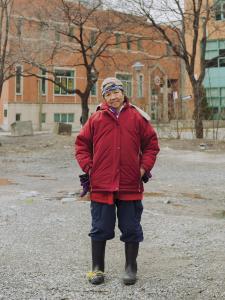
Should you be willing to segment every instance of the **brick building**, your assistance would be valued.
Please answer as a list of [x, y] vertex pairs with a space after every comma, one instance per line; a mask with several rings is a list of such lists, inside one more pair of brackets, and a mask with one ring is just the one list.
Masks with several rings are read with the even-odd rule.
[[[11, 19], [9, 47], [13, 47], [24, 54], [28, 60], [20, 59], [16, 65], [16, 76], [5, 82], [0, 102], [0, 127], [8, 131], [12, 122], [32, 120], [34, 129], [40, 128], [40, 121], [42, 129], [52, 129], [56, 122], [72, 123], [73, 129], [80, 128], [81, 102], [79, 94], [68, 92], [52, 82], [53, 75], [46, 71], [51, 61], [51, 70], [56, 75], [55, 80], [67, 88], [84, 90], [87, 78], [85, 68], [79, 63], [82, 59], [78, 51], [71, 51], [72, 47], [77, 47], [72, 38], [62, 33], [58, 28], [64, 28], [66, 23], [65, 19], [59, 17], [51, 21], [51, 28], [43, 19], [37, 17], [38, 7], [46, 6], [46, 2], [42, 0], [35, 1], [21, 0], [15, 0]], [[95, 66], [99, 73], [98, 80], [92, 88], [89, 100], [90, 113], [94, 111], [97, 105], [101, 100], [100, 86], [103, 79], [108, 76], [115, 76], [123, 81], [127, 95], [133, 103], [137, 105], [150, 114], [153, 121], [164, 122], [177, 118], [177, 105], [179, 105], [180, 73], [180, 60], [171, 56], [169, 46], [159, 38], [153, 28], [146, 23], [145, 26], [127, 22], [130, 16], [119, 13], [119, 17], [125, 20], [117, 29], [110, 33], [110, 45], [104, 55], [96, 60]], [[100, 28], [95, 28], [92, 22], [85, 24], [86, 35], [90, 42], [98, 33]], [[48, 1], [49, 10], [57, 12], [58, 0]], [[110, 13], [110, 17], [115, 24], [115, 13], [100, 9], [98, 15], [103, 16]], [[47, 56], [51, 54], [56, 44], [61, 50], [51, 59]], [[23, 72], [28, 75], [37, 74], [43, 78], [32, 76], [20, 76]], [[77, 35], [75, 26], [71, 35]], [[46, 70], [42, 65], [46, 60]], [[27, 63], [34, 58], [32, 64]], [[69, 33], [72, 28], [68, 28]]]

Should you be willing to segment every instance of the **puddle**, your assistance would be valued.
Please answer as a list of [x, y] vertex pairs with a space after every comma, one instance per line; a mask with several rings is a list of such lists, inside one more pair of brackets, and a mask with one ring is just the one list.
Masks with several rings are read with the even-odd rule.
[[[170, 192], [144, 192], [144, 196], [147, 197], [164, 197], [169, 195], [169, 194], [174, 196], [174, 194]], [[184, 192], [179, 194], [180, 195], [183, 197], [194, 199], [205, 200], [208, 199], [199, 194], [195, 193], [188, 193]]]
[[207, 199], [199, 194], [195, 193], [181, 193], [182, 196], [194, 199], [205, 200]]
[[46, 175], [38, 174], [27, 174], [25, 175], [29, 177], [40, 178], [42, 180], [57, 180], [57, 178], [50, 177]]
[[4, 178], [0, 178], [0, 186], [4, 186], [8, 185], [13, 184], [13, 182], [9, 180]]

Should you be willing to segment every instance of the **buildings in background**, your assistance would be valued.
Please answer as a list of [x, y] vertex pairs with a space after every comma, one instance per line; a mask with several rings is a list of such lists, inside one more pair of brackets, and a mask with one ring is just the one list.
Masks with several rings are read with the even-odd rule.
[[[203, 85], [205, 89], [207, 104], [209, 109], [209, 119], [220, 119], [225, 120], [225, 0], [204, 0], [202, 6], [202, 10], [199, 21], [199, 41], [195, 67], [195, 76], [199, 77], [200, 71], [200, 58], [202, 49], [201, 46], [201, 39], [202, 29], [204, 25], [206, 10], [204, 10], [207, 4], [210, 9], [210, 18], [206, 25], [207, 40], [205, 58], [204, 62], [206, 69]], [[192, 95], [192, 89], [187, 74], [184, 77], [185, 82], [184, 87], [184, 95]], [[191, 118], [194, 110], [193, 100], [189, 99], [187, 102], [186, 113], [187, 118]], [[193, 38], [193, 25], [191, 30], [187, 34], [187, 43], [191, 50]], [[192, 4], [190, 1], [186, 0], [186, 7], [190, 8]]]
[[[98, 80], [92, 89], [89, 99], [90, 114], [94, 111], [97, 105], [102, 101], [100, 89], [102, 81], [105, 77], [114, 76], [120, 79], [124, 84], [126, 93], [130, 100], [148, 113], [151, 117], [153, 122], [168, 122], [179, 117], [183, 114], [180, 98], [180, 60], [172, 56], [171, 51], [167, 44], [158, 37], [154, 29], [150, 27], [140, 28], [136, 25], [128, 25], [127, 21], [111, 34], [110, 44], [112, 44], [108, 49], [104, 58], [97, 59], [96, 66], [99, 73]], [[80, 128], [81, 100], [77, 94], [71, 94], [47, 79], [53, 79], [52, 75], [46, 72], [42, 64], [42, 69], [19, 62], [16, 66], [16, 76], [5, 82], [0, 102], [0, 127], [8, 131], [12, 122], [32, 120], [34, 129], [52, 129], [57, 122], [63, 122], [73, 124], [73, 129]], [[41, 19], [37, 19], [37, 11], [28, 0], [15, 0], [11, 26], [9, 47], [20, 47], [28, 58], [34, 53], [39, 57], [46, 59], [50, 48], [55, 45], [70, 49], [77, 46], [73, 38], [60, 34], [58, 28], [65, 26], [65, 20], [51, 20], [51, 24], [55, 24], [55, 32]], [[56, 80], [69, 89], [78, 88], [83, 90], [86, 82], [85, 69], [79, 65], [81, 58], [80, 54], [61, 50], [51, 63], [56, 76]], [[91, 41], [98, 31], [91, 23], [85, 27], [87, 40]], [[34, 76], [24, 77], [20, 75], [26, 69], [42, 76], [41, 80]], [[104, 15], [107, 11], [101, 10], [100, 14]], [[53, 14], [56, 7], [52, 6]], [[38, 0], [39, 5], [42, 0]], [[111, 17], [113, 23], [113, 13]]]
[[[192, 119], [194, 106], [191, 87], [188, 81], [184, 66], [180, 59], [174, 57], [170, 48], [157, 34], [151, 26], [143, 26], [128, 22], [129, 16], [120, 13], [120, 18], [127, 21], [110, 33], [110, 40], [111, 46], [107, 48], [104, 57], [96, 60], [96, 67], [99, 72], [98, 80], [92, 89], [89, 99], [90, 114], [94, 111], [97, 105], [102, 101], [100, 89], [103, 78], [110, 76], [115, 76], [123, 81], [127, 95], [133, 103], [149, 113], [153, 122], [166, 123], [174, 119]], [[41, 64], [42, 69], [22, 62], [19, 58], [15, 67], [17, 75], [5, 82], [0, 101], [0, 127], [5, 130], [9, 130], [12, 122], [31, 120], [35, 129], [52, 129], [57, 122], [71, 123], [74, 129], [79, 128], [81, 112], [81, 100], [78, 94], [70, 94], [52, 82], [53, 77], [51, 73], [46, 72], [43, 64]], [[63, 48], [51, 61], [52, 70], [56, 75], [56, 80], [69, 89], [79, 89], [84, 90], [86, 82], [86, 75], [85, 70], [79, 63], [83, 61], [77, 51], [77, 46], [73, 38], [60, 34], [59, 29], [68, 25], [66, 20], [55, 17], [47, 22], [40, 14], [44, 11], [41, 7], [47, 3], [42, 0], [35, 1], [31, 5], [28, 0], [15, 0], [11, 21], [8, 49], [18, 49], [18, 59], [20, 50], [29, 60], [36, 56], [39, 60], [48, 61], [54, 47], [58, 49]], [[211, 118], [225, 119], [225, 0], [217, 0], [207, 28], [207, 43], [205, 60], [206, 68], [204, 83], [208, 105], [211, 109]], [[84, 26], [87, 42], [91, 42], [100, 30], [93, 25], [93, 21]], [[57, 14], [57, 6], [58, 0], [53, 0], [46, 9], [51, 11], [53, 16]], [[21, 76], [21, 72], [28, 69], [43, 78], [39, 79], [33, 76], [25, 77]], [[111, 23], [115, 22], [117, 16], [111, 11], [110, 18]], [[76, 27], [68, 27], [69, 32], [77, 34]], [[103, 16], [109, 12], [101, 9], [98, 16]], [[200, 43], [197, 58], [200, 62]], [[192, 34], [187, 39], [191, 44]], [[198, 62], [196, 68], [196, 76], [198, 76]], [[72, 48], [76, 49], [73, 54]], [[211, 0], [211, 5], [215, 2]]]
[[204, 86], [206, 90], [206, 95], [208, 104], [212, 109], [213, 119], [221, 119], [225, 120], [225, 0], [218, 0], [214, 1], [215, 5], [215, 12], [214, 17], [210, 21], [207, 28], [208, 34], [206, 52], [205, 60], [206, 68], [206, 73], [204, 81]]

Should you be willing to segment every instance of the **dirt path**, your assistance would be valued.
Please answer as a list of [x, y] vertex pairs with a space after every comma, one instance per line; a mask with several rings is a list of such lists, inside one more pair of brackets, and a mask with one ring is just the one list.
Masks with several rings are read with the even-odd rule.
[[116, 229], [116, 238], [107, 244], [106, 267], [106, 283], [100, 287], [92, 287], [86, 281], [85, 274], [90, 267], [90, 243], [88, 233], [90, 226], [89, 202], [78, 198], [79, 186], [78, 175], [80, 171], [73, 157], [73, 149], [74, 137], [58, 136], [44, 134], [31, 137], [14, 138], [0, 135], [0, 205], [0, 300], [75, 299], [172, 299], [202, 299], [206, 300], [217, 299], [225, 299], [224, 279], [225, 275], [225, 200], [224, 192], [225, 164], [225, 152], [224, 143], [209, 143], [204, 151], [199, 145], [206, 141], [194, 141], [160, 140], [161, 152], [150, 183], [145, 186], [144, 211], [142, 221], [145, 239], [141, 246], [139, 258], [139, 280], [134, 287], [123, 287], [120, 277], [123, 271], [124, 259], [123, 246], [119, 239], [119, 233]]

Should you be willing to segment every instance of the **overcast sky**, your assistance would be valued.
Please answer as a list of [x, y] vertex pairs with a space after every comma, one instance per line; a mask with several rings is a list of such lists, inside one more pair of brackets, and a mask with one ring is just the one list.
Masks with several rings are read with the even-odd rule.
[[[179, 10], [175, 0], [146, 0], [146, 1], [145, 9], [146, 7], [147, 12], [150, 12], [155, 18], [155, 20], [162, 22], [167, 22], [180, 20], [181, 18]], [[131, 0], [125, 1], [127, 0], [104, 0], [105, 5], [112, 8], [117, 9], [126, 13], [133, 13], [140, 14], [140, 11], [138, 6], [136, 3], [136, 6], [131, 4]], [[184, 0], [182, 0], [178, 2], [182, 8], [184, 4]], [[145, 0], [138, 0], [144, 4]], [[137, 0], [135, 1], [138, 2]]]

